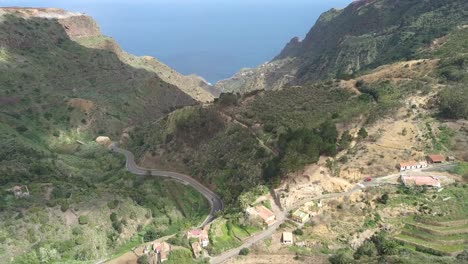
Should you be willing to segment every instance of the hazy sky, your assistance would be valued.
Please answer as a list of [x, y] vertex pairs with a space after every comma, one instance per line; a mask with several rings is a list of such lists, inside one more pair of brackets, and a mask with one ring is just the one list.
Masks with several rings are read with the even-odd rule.
[[193, 0], [37, 0], [0, 0], [0, 6], [60, 7], [69, 10], [87, 13], [97, 20], [105, 35], [115, 38], [125, 50], [137, 55], [152, 55], [185, 74], [196, 73], [213, 82], [230, 76], [243, 67], [253, 67], [271, 59], [278, 54], [287, 42], [294, 36], [304, 37], [321, 13], [332, 8], [343, 8], [352, 0]]

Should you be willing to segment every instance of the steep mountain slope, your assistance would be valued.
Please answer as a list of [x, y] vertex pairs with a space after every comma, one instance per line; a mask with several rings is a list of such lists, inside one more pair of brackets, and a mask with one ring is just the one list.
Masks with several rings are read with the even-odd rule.
[[[94, 142], [96, 135], [107, 135], [117, 141], [124, 129], [143, 122], [155, 120], [175, 109], [200, 103], [193, 99], [211, 98], [191, 79], [178, 74], [156, 61], [151, 66], [143, 59], [134, 57], [121, 51], [113, 41], [107, 41], [108, 46], [90, 46], [103, 38], [97, 25], [90, 17], [57, 9], [37, 9], [1, 8], [0, 13], [0, 244], [0, 263], [89, 263], [108, 258], [123, 248], [179, 230], [187, 226], [198, 225], [209, 211], [207, 201], [192, 188], [176, 183], [135, 176], [125, 171], [123, 158], [110, 153], [105, 147]], [[189, 88], [175, 86], [189, 83]], [[183, 195], [174, 197], [175, 190]], [[174, 79], [173, 84], [164, 79]], [[87, 48], [82, 42], [90, 44]]]
[[222, 91], [243, 92], [258, 89], [279, 89], [285, 86], [301, 85], [308, 82], [332, 78], [341, 78], [354, 75], [364, 70], [397, 61], [418, 58], [420, 49], [429, 46], [432, 41], [443, 36], [458, 26], [464, 25], [468, 23], [467, 15], [468, 3], [462, 0], [446, 1], [440, 0], [363, 0], [354, 2], [344, 9], [339, 10], [333, 9], [321, 15], [302, 42], [296, 37], [290, 41], [279, 55], [270, 62], [255, 69], [245, 69], [230, 79], [219, 83], [215, 86]]
[[[376, 262], [380, 261], [417, 263], [421, 259], [429, 259], [433, 262], [459, 263], [455, 257], [467, 244], [462, 240], [457, 241], [452, 249], [443, 252], [451, 257], [439, 257], [417, 252], [408, 244], [400, 246], [392, 239], [402, 231], [403, 217], [408, 214], [421, 215], [441, 220], [445, 217], [464, 221], [468, 218], [463, 201], [467, 185], [445, 185], [454, 181], [466, 183], [467, 139], [467, 45], [468, 27], [454, 23], [447, 33], [413, 51], [421, 59], [391, 59], [391, 63], [369, 67], [343, 79], [308, 81], [286, 89], [272, 90], [257, 90], [242, 94], [223, 92], [213, 104], [180, 109], [155, 122], [137, 127], [129, 133], [128, 147], [136, 153], [141, 164], [190, 173], [222, 195], [226, 206], [226, 218], [232, 225], [245, 223], [239, 197], [255, 191], [255, 186], [267, 185], [284, 207], [289, 209], [324, 194], [354, 190], [356, 194], [327, 202], [328, 212], [318, 209], [314, 203], [307, 203], [302, 209], [320, 213], [311, 226], [305, 225], [295, 237], [303, 246], [300, 252], [313, 255], [322, 250], [328, 253], [330, 248], [345, 248], [344, 253], [355, 252], [355, 256], [346, 259], [346, 263]], [[449, 181], [443, 183], [448, 196], [462, 192], [447, 208], [440, 207], [446, 196], [433, 201], [437, 209], [424, 211], [426, 203], [414, 204], [412, 199], [425, 200], [438, 191], [415, 190], [396, 187], [399, 161], [423, 159], [432, 152], [454, 157], [461, 163], [447, 165], [448, 171], [431, 173]], [[396, 250], [377, 254], [372, 252], [366, 260], [360, 259], [356, 248], [366, 239], [359, 236], [384, 230], [389, 233], [388, 240]], [[374, 179], [374, 177], [392, 175], [391, 187], [376, 187], [385, 177]], [[393, 207], [382, 203], [380, 198], [385, 194], [397, 198]], [[371, 186], [360, 192], [359, 185], [367, 177], [372, 177]], [[264, 254], [271, 254], [273, 240], [266, 242]], [[274, 62], [264, 65], [262, 69], [278, 67]], [[427, 249], [416, 247], [417, 251], [439, 254]], [[280, 63], [292, 62], [296, 58], [285, 58]], [[377, 55], [374, 61], [385, 60]], [[259, 84], [251, 82], [253, 90]], [[437, 243], [427, 243], [437, 249]], [[302, 81], [291, 75], [291, 80]], [[453, 10], [456, 19], [459, 10]], [[290, 231], [298, 227], [291, 224]], [[361, 239], [356, 245], [356, 237]]]

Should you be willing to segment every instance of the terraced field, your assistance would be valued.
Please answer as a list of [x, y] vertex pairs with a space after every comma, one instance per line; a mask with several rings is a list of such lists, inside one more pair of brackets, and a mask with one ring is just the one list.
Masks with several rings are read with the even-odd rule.
[[438, 222], [434, 220], [430, 220], [423, 218], [414, 218], [416, 219], [406, 221], [405, 226], [400, 234], [395, 237], [396, 240], [403, 244], [415, 247], [417, 250], [422, 251], [436, 255], [445, 255], [454, 256], [462, 252], [466, 248], [468, 248], [468, 220], [464, 219], [451, 221], [442, 221]]

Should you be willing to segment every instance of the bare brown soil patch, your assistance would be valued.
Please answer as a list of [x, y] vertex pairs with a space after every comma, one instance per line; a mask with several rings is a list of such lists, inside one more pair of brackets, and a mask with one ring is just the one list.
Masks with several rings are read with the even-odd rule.
[[416, 60], [401, 62], [396, 63], [382, 66], [378, 68], [372, 72], [366, 75], [359, 77], [359, 80], [362, 80], [367, 83], [380, 82], [378, 81], [389, 80], [397, 81], [404, 80], [409, 80], [418, 78], [426, 76], [433, 72], [439, 60], [433, 60], [423, 59], [421, 60]]
[[68, 101], [68, 105], [75, 108], [79, 109], [84, 112], [88, 114], [95, 108], [95, 105], [93, 101], [77, 98], [73, 98]]
[[295, 264], [302, 264], [307, 263], [322, 264], [329, 263], [326, 256], [304, 256], [297, 260], [295, 259], [295, 255], [291, 253], [289, 254], [263, 254], [252, 254], [248, 256], [243, 257], [239, 257], [230, 260], [225, 263], [228, 264], [282, 264], [286, 263]]

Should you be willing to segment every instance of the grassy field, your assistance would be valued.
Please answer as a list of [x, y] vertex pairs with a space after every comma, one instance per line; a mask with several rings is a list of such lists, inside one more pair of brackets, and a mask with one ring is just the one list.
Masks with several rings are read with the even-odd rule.
[[466, 186], [447, 186], [440, 192], [428, 190], [409, 190], [405, 189], [395, 196], [390, 199], [390, 206], [399, 206], [403, 204], [414, 206], [420, 211], [419, 215], [409, 217], [402, 219], [404, 226], [400, 233], [394, 238], [405, 245], [409, 245], [421, 251], [437, 255], [444, 255], [453, 256], [463, 251], [468, 245], [468, 211], [466, 199], [468, 194]]
[[208, 250], [215, 255], [227, 250], [233, 248], [240, 246], [242, 242], [242, 240], [246, 238], [259, 231], [259, 227], [240, 225], [232, 222], [232, 220], [219, 219], [212, 224], [209, 234], [210, 238], [210, 245]]

